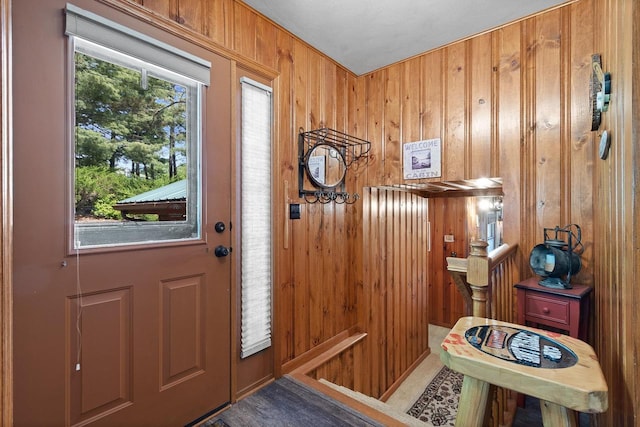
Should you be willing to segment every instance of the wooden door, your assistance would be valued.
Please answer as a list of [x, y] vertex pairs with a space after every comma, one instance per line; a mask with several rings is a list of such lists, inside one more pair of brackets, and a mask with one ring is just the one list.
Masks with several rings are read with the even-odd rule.
[[[206, 92], [202, 163], [202, 230], [200, 239], [164, 244], [147, 244], [76, 253], [68, 244], [75, 218], [68, 207], [71, 196], [68, 115], [68, 58], [64, 24], [64, 1], [19, 0], [13, 2], [14, 183], [15, 210], [14, 225], [14, 368], [15, 426], [80, 425], [183, 425], [230, 401], [230, 257], [214, 257], [215, 247], [230, 245], [230, 63], [178, 39], [169, 39], [161, 30], [144, 25], [97, 2], [77, 1], [77, 5], [152, 35], [185, 50], [190, 50], [212, 62], [212, 82]], [[228, 225], [220, 234], [213, 229], [218, 220]]]

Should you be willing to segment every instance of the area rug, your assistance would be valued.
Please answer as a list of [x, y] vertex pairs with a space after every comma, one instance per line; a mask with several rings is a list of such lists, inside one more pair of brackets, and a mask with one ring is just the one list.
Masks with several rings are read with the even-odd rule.
[[407, 412], [410, 415], [424, 422], [430, 423], [434, 426], [454, 426], [458, 407], [459, 396], [462, 388], [463, 375], [453, 371], [444, 366], [428, 385], [423, 393]]

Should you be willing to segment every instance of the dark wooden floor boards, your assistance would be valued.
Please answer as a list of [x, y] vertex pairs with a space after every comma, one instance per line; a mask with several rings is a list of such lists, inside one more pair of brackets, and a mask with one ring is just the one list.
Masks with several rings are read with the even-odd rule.
[[382, 426], [382, 425], [335, 400], [288, 377], [284, 376], [255, 393], [247, 397], [203, 425], [207, 427], [217, 427], [226, 425], [230, 427], [273, 426], [307, 426], [311, 427], [332, 426]]
[[[512, 427], [541, 427], [543, 426], [539, 400], [525, 395], [525, 407], [518, 407], [517, 409]], [[590, 414], [580, 413], [578, 417], [578, 427], [589, 427], [591, 424]]]

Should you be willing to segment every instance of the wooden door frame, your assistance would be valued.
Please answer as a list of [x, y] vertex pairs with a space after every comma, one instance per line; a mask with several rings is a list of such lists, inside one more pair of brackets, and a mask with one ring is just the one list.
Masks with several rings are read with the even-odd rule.
[[0, 107], [1, 111], [0, 176], [0, 185], [2, 189], [2, 201], [0, 219], [0, 328], [2, 335], [0, 349], [0, 424], [9, 426], [13, 424], [13, 405], [12, 334], [12, 228], [13, 203], [12, 180], [12, 133], [11, 128], [12, 116], [10, 107], [12, 103], [11, 54], [11, 0], [0, 0], [0, 40], [2, 53], [0, 60], [1, 95]]

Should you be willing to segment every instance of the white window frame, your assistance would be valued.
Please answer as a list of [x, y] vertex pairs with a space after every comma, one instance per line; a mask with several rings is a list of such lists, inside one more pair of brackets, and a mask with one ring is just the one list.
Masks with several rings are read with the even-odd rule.
[[[71, 218], [74, 224], [71, 247], [75, 250], [182, 241], [202, 240], [202, 173], [201, 162], [204, 90], [204, 86], [210, 84], [210, 62], [88, 11], [67, 3], [65, 34], [69, 36], [69, 86], [74, 92], [75, 51], [79, 52], [129, 68], [140, 70], [155, 76], [187, 87], [189, 99], [187, 157], [188, 166], [187, 179], [187, 221], [90, 223], [79, 223], [75, 221], [75, 208], [74, 197], [70, 197]], [[70, 128], [71, 154], [75, 152], [74, 122], [75, 113], [74, 96], [70, 96]], [[75, 165], [71, 164], [73, 170], [70, 176], [75, 176]], [[74, 182], [70, 190], [74, 195]]]

